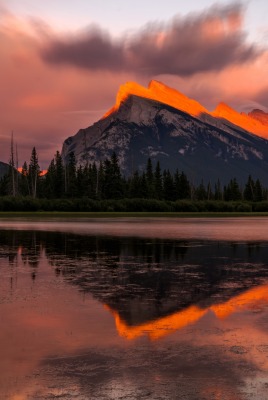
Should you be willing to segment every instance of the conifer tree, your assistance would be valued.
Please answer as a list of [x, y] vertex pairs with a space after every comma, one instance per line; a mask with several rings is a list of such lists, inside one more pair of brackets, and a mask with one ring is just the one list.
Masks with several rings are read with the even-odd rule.
[[75, 156], [73, 151], [69, 155], [67, 164], [65, 168], [66, 172], [66, 192], [67, 196], [72, 197], [76, 197], [77, 195], [77, 191], [76, 172], [76, 161]]
[[82, 170], [82, 190], [83, 196], [88, 197], [92, 196], [91, 195], [91, 164], [87, 163]]
[[155, 196], [154, 178], [153, 168], [151, 159], [149, 158], [148, 157], [146, 168], [146, 176], [147, 186], [148, 198], [154, 198]]
[[92, 173], [91, 171], [92, 177], [92, 197], [95, 198], [97, 197], [97, 187], [98, 175], [98, 171], [95, 161], [92, 166]]
[[30, 193], [33, 198], [37, 198], [36, 197], [38, 193], [40, 177], [40, 167], [38, 161], [38, 157], [35, 146], [33, 147], [31, 155], [30, 164], [29, 162], [28, 177], [29, 183]]
[[55, 194], [56, 198], [60, 198], [64, 195], [65, 187], [64, 170], [62, 158], [59, 151], [57, 151], [55, 155]]
[[254, 197], [255, 185], [254, 181], [251, 176], [249, 174], [247, 182], [245, 186], [244, 192], [243, 194], [244, 200], [250, 201], [254, 201]]
[[18, 172], [16, 168], [16, 162], [14, 146], [13, 132], [12, 130], [11, 137], [10, 152], [9, 171], [9, 186], [10, 186], [9, 191], [13, 197], [17, 195], [17, 174]]
[[223, 200], [223, 194], [220, 181], [218, 178], [216, 185], [215, 183], [214, 195], [214, 199], [217, 200]]
[[10, 177], [9, 173], [6, 173], [0, 180], [0, 196], [5, 196], [10, 194], [9, 190], [10, 182]]
[[182, 195], [184, 199], [190, 198], [191, 196], [191, 186], [189, 181], [185, 173], [184, 174], [183, 170], [180, 176], [180, 182]]
[[149, 198], [149, 192], [148, 183], [147, 179], [146, 174], [147, 173], [143, 172], [140, 181], [140, 190], [141, 198]]
[[212, 200], [214, 196], [213, 195], [210, 182], [208, 182], [207, 189], [207, 200]]
[[87, 189], [88, 193], [88, 197], [93, 198], [95, 198], [96, 189], [95, 184], [96, 184], [96, 180], [93, 171], [92, 164], [89, 164], [88, 169]]
[[30, 193], [29, 180], [29, 173], [28, 169], [27, 162], [25, 161], [22, 167], [21, 173], [19, 179], [19, 191], [22, 196], [26, 196], [32, 194]]
[[254, 201], [259, 202], [259, 201], [263, 201], [264, 199], [263, 192], [263, 188], [261, 184], [259, 179], [257, 179], [255, 183], [254, 190]]
[[195, 191], [195, 195], [196, 199], [202, 201], [207, 199], [207, 192], [203, 182], [203, 179], [202, 181], [196, 189]]
[[138, 171], [135, 171], [132, 177], [130, 178], [129, 183], [129, 187], [128, 196], [131, 198], [142, 198], [141, 183], [141, 178]]
[[96, 197], [99, 199], [100, 199], [104, 198], [104, 190], [105, 172], [103, 163], [101, 160], [99, 167], [97, 177], [96, 193]]
[[189, 199], [191, 196], [191, 189], [190, 184], [185, 173], [182, 171], [180, 175], [178, 171], [178, 169], [175, 174], [175, 189], [176, 193], [175, 195], [176, 199]]
[[117, 154], [113, 153], [110, 159], [106, 159], [104, 163], [104, 175], [103, 192], [104, 198], [109, 199], [117, 199], [122, 198], [123, 190], [122, 183], [122, 179]]
[[174, 181], [172, 176], [169, 170], [164, 170], [163, 175], [163, 183], [164, 199], [170, 201], [174, 201], [175, 199], [175, 190]]
[[154, 184], [155, 196], [156, 198], [161, 200], [163, 197], [163, 188], [162, 175], [161, 171], [160, 162], [158, 161], [155, 169], [154, 176]]
[[112, 175], [113, 189], [112, 198], [117, 199], [122, 198], [123, 194], [123, 181], [119, 165], [119, 161], [118, 157], [114, 151], [111, 157], [111, 169]]
[[224, 189], [224, 200], [229, 201], [237, 201], [242, 199], [242, 195], [237, 181], [236, 178], [232, 178], [234, 179], [231, 179], [228, 185]]
[[50, 163], [47, 173], [45, 177], [45, 181], [46, 185], [45, 184], [46, 189], [45, 193], [46, 197], [51, 198], [55, 198], [56, 189], [55, 188], [56, 182], [55, 178], [56, 174], [55, 162], [54, 158], [53, 158]]
[[85, 195], [84, 190], [84, 171], [82, 166], [80, 164], [79, 166], [76, 173], [76, 181], [77, 197], [83, 197]]

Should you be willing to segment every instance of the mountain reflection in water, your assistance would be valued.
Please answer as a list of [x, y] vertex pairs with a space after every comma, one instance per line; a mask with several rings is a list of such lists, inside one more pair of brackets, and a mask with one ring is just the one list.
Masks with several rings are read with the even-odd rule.
[[111, 312], [115, 319], [116, 327], [119, 335], [127, 339], [132, 340], [137, 338], [145, 334], [152, 340], [156, 340], [196, 322], [211, 310], [217, 318], [224, 318], [234, 313], [244, 310], [255, 308], [257, 309], [260, 306], [268, 305], [268, 284], [256, 287], [234, 297], [228, 301], [211, 306], [203, 309], [196, 306], [190, 306], [183, 310], [161, 318], [161, 317], [153, 321], [134, 326], [129, 325], [121, 319], [118, 313], [107, 306], [107, 309]]
[[[180, 389], [181, 398], [194, 399], [265, 399], [268, 373], [267, 349], [268, 263], [268, 241], [217, 241], [207, 240], [97, 235], [45, 231], [0, 230], [0, 268], [1, 272], [0, 315], [2, 323], [1, 342], [2, 366], [0, 361], [0, 389], [7, 399], [37, 399], [66, 398], [93, 399], [144, 398], [175, 399]], [[79, 295], [84, 301], [77, 303]]]
[[[235, 302], [242, 298], [244, 302], [256, 301], [256, 296], [265, 301], [265, 288], [250, 290], [265, 282], [268, 275], [268, 247], [262, 243], [228, 243], [224, 242], [173, 240], [84, 236], [62, 233], [26, 231], [1, 231], [0, 240], [5, 251], [0, 256], [8, 256], [10, 262], [14, 263], [19, 252], [23, 261], [28, 263], [32, 270], [32, 280], [38, 275], [38, 264], [42, 251], [54, 269], [56, 276], [63, 276], [67, 282], [78, 287], [80, 291], [89, 292], [114, 315], [120, 335], [126, 327], [139, 326], [155, 321], [150, 325], [155, 327], [159, 324], [171, 325], [170, 330], [185, 326], [197, 320], [210, 310], [217, 316], [222, 317], [233, 311]], [[145, 330], [150, 331], [149, 327], [145, 325]], [[162, 335], [154, 334], [154, 338]]]

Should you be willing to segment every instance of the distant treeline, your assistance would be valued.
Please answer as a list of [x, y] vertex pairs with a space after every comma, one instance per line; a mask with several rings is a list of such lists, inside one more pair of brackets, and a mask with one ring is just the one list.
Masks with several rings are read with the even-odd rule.
[[25, 162], [20, 173], [11, 164], [9, 171], [0, 181], [0, 211], [16, 210], [21, 211], [32, 211], [37, 210], [54, 211], [165, 211], [169, 212], [184, 211], [194, 212], [211, 211], [224, 211], [228, 212], [239, 211], [268, 211], [268, 191], [262, 185], [259, 179], [255, 180], [249, 175], [246, 185], [240, 186], [235, 177], [226, 185], [222, 185], [219, 180], [214, 185], [201, 182], [196, 186], [188, 180], [183, 171], [172, 173], [168, 170], [162, 170], [159, 161], [154, 168], [151, 159], [148, 159], [144, 172], [135, 171], [131, 177], [124, 177], [120, 169], [118, 157], [115, 153], [108, 159], [98, 165], [94, 163], [77, 167], [75, 157], [72, 152], [69, 157], [68, 162], [65, 166], [61, 156], [58, 151], [50, 164], [46, 176], [41, 176], [36, 149], [33, 148], [29, 165]]

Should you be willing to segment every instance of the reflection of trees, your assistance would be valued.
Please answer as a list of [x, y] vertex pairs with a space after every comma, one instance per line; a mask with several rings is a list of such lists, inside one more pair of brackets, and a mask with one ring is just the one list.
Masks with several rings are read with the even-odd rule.
[[18, 241], [16, 239], [16, 235], [13, 235], [13, 232], [7, 231], [0, 231], [0, 239], [1, 249], [0, 258], [4, 258], [8, 259], [8, 261], [9, 265], [13, 265], [16, 264], [17, 258], [18, 245]]
[[31, 268], [32, 280], [38, 272], [38, 266], [43, 249], [49, 262], [54, 268], [56, 276], [62, 275], [65, 280], [84, 291], [88, 291], [101, 301], [118, 311], [122, 318], [133, 324], [147, 320], [173, 312], [193, 304], [206, 307], [211, 304], [226, 300], [239, 292], [259, 283], [266, 277], [267, 273], [265, 266], [268, 254], [268, 247], [264, 245], [249, 243], [204, 242], [147, 238], [88, 236], [65, 233], [33, 231], [0, 231], [1, 257], [8, 257], [11, 263], [15, 264], [19, 251], [23, 262]]
[[28, 240], [28, 244], [27, 246], [23, 245], [21, 251], [21, 257], [24, 263], [27, 264], [33, 269], [32, 274], [33, 279], [35, 279], [36, 270], [35, 272], [35, 270], [38, 266], [40, 258], [41, 252], [41, 244], [39, 238], [37, 238], [37, 232], [34, 231], [29, 235]]
[[254, 257], [254, 254], [259, 252], [260, 248], [260, 243], [256, 242], [257, 243], [249, 243], [251, 242], [247, 243], [248, 255], [249, 259], [253, 254]]
[[56, 274], [62, 274], [69, 282], [90, 293], [100, 300], [118, 311], [122, 318], [133, 324], [152, 319], [197, 303], [201, 306], [205, 306], [225, 300], [257, 283], [266, 276], [266, 269], [259, 269], [259, 264], [264, 262], [268, 254], [266, 246], [257, 251], [258, 247], [252, 246], [253, 251], [249, 254], [248, 249], [248, 244], [235, 244], [235, 255], [232, 244], [217, 242], [193, 242], [174, 240], [148, 239], [125, 237], [121, 238], [100, 236], [96, 237], [47, 233], [46, 242], [46, 253], [50, 262], [54, 264]]
[[31, 267], [35, 269], [38, 267], [41, 251], [41, 242], [39, 237], [38, 232], [16, 231], [0, 231], [0, 237], [1, 253], [0, 257], [9, 259], [9, 264], [16, 264], [18, 259], [18, 255], [19, 253], [24, 264], [27, 264]]

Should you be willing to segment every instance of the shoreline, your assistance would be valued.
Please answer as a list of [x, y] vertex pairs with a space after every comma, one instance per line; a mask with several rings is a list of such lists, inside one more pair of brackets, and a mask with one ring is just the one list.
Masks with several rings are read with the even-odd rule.
[[23, 217], [40, 218], [60, 217], [69, 218], [207, 218], [229, 218], [233, 217], [237, 218], [244, 217], [268, 217], [268, 212], [207, 212], [69, 212], [53, 211], [55, 212], [47, 211], [26, 212], [16, 211], [7, 211], [5, 212], [0, 212], [0, 219]]

